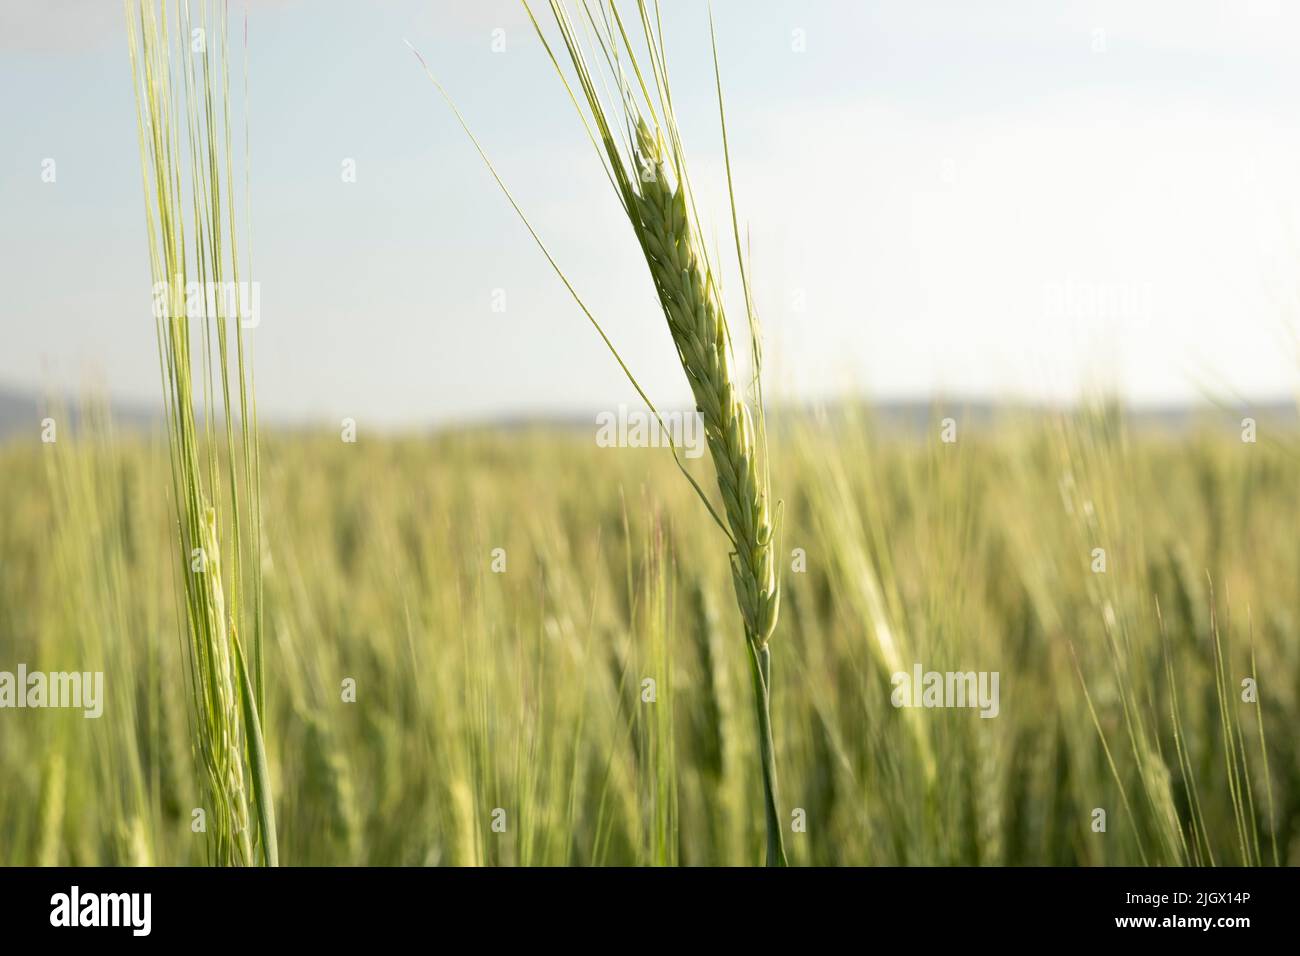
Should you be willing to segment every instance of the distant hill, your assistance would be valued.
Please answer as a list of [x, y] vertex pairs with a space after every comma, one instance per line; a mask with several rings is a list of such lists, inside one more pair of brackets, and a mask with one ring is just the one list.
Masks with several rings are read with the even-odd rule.
[[0, 440], [25, 429], [34, 430], [38, 427], [41, 416], [36, 402], [29, 396], [19, 393], [0, 389]]
[[[1054, 411], [1046, 406], [1012, 405], [982, 400], [973, 401], [951, 398], [926, 401], [891, 401], [859, 403], [871, 418], [889, 429], [916, 434], [933, 427], [940, 418], [951, 416], [968, 426], [983, 427], [1010, 413], [1032, 416]], [[1127, 415], [1132, 426], [1180, 432], [1200, 422], [1215, 421], [1236, 428], [1244, 416], [1281, 424], [1288, 428], [1300, 428], [1300, 417], [1293, 402], [1269, 402], [1224, 410], [1205, 405], [1175, 405], [1130, 409]], [[65, 400], [63, 408], [51, 411], [52, 402], [28, 391], [0, 386], [0, 443], [26, 435], [38, 437], [42, 419], [51, 415], [74, 428], [81, 417], [79, 401]], [[480, 428], [517, 429], [551, 427], [573, 431], [595, 428], [595, 413], [587, 414], [516, 416], [437, 427], [430, 425], [428, 431]], [[126, 430], [152, 428], [161, 421], [160, 411], [143, 406], [113, 403], [108, 411], [115, 428]], [[856, 403], [846, 402], [819, 411], [815, 405], [789, 406], [773, 410], [772, 417], [843, 418]], [[274, 419], [264, 416], [261, 423], [264, 430], [277, 430]], [[302, 423], [285, 427], [290, 431], [304, 430]], [[392, 430], [409, 433], [411, 428]]]
[[[81, 417], [81, 402], [66, 399], [60, 409], [57, 402], [38, 396], [34, 393], [0, 386], [0, 442], [24, 435], [39, 437], [42, 419], [53, 416], [63, 426], [65, 420], [74, 427]], [[124, 404], [112, 404], [109, 410], [114, 426], [122, 428], [147, 428], [160, 420], [160, 414], [143, 408]]]

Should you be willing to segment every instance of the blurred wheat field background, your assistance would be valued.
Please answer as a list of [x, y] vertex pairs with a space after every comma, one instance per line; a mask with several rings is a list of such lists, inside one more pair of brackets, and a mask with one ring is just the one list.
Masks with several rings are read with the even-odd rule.
[[[1215, 418], [1182, 433], [1133, 427], [1116, 405], [1065, 414], [1008, 415], [982, 428], [956, 415], [957, 441], [941, 442], [939, 421], [916, 435], [883, 427], [866, 408], [828, 417], [773, 417], [773, 485], [786, 504], [779, 544], [786, 593], [773, 662], [783, 676], [771, 706], [791, 864], [1294, 864], [1300, 861], [1300, 768], [1293, 731], [1300, 720], [1300, 549], [1295, 540], [1300, 434], [1261, 425], [1258, 443]], [[448, 431], [429, 437], [263, 434], [266, 733], [282, 863], [441, 865], [756, 864], [763, 844], [759, 770], [740, 624], [718, 535], [664, 450], [598, 448], [586, 431], [543, 428]], [[51, 444], [15, 438], [0, 448], [0, 659], [44, 670], [104, 671], [104, 716], [85, 720], [79, 711], [9, 710], [0, 755], [0, 864], [205, 864], [209, 850], [191, 815], [202, 803], [188, 717], [183, 611], [178, 605], [164, 437], [114, 430], [102, 414]], [[972, 709], [895, 709], [891, 673], [924, 669], [1001, 673], [1000, 713], [984, 720]], [[1244, 679], [1257, 681], [1258, 702], [1242, 700]], [[1093, 572], [1095, 547], [1106, 551], [1105, 573]], [[1094, 832], [1095, 809], [1106, 810], [1106, 832]]]

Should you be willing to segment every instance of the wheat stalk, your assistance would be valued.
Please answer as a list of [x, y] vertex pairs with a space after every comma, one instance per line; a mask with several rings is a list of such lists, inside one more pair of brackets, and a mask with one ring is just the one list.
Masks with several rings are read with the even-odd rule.
[[644, 71], [615, 3], [583, 4], [585, 30], [604, 60], [604, 86], [613, 85], [615, 105], [608, 105], [598, 89], [575, 27], [561, 0], [551, 0], [550, 6], [587, 108], [583, 110], [530, 8], [530, 18], [575, 103], [642, 248], [682, 367], [703, 421], [726, 520], [708, 508], [731, 542], [730, 565], [751, 663], [764, 794], [768, 865], [785, 865], [771, 720], [771, 660], [769, 642], [778, 618], [780, 591], [774, 555], [774, 533], [761, 381], [762, 353], [736, 214], [716, 47], [710, 26], [733, 231], [746, 308], [753, 366], [754, 405], [752, 414], [732, 362], [732, 333], [719, 292], [719, 277], [702, 242], [669, 84], [658, 5], [652, 15], [644, 0], [636, 3], [649, 69]]
[[730, 332], [703, 249], [691, 224], [685, 187], [674, 184], [663, 158], [663, 140], [638, 116], [635, 158], [641, 172], [628, 213], [639, 235], [677, 353], [702, 417], [733, 546], [730, 559], [737, 603], [744, 622], [754, 679], [767, 819], [769, 865], [785, 863], [778, 811], [776, 774], [770, 720], [770, 653], [768, 642], [777, 622], [780, 594], [773, 552], [774, 531], [769, 512], [770, 488], [767, 473], [760, 467], [754, 419], [744, 402], [730, 362]]

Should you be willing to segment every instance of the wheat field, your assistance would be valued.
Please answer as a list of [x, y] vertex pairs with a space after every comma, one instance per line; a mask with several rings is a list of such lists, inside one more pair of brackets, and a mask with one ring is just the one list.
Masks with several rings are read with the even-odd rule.
[[[735, 192], [715, 23], [707, 19], [728, 214], [699, 214], [676, 117], [658, 4], [579, 6], [549, 4], [554, 33], [525, 11], [590, 140], [650, 274], [619, 306], [652, 289], [695, 410], [664, 410], [701, 428], [693, 453], [601, 439], [601, 421], [389, 431], [350, 419], [295, 429], [259, 420], [253, 369], [254, 316], [192, 292], [253, 286], [247, 40], [224, 3], [125, 2], [138, 147], [162, 400], [152, 423], [116, 421], [110, 402], [85, 396], [76, 410], [54, 401], [0, 444], [0, 865], [335, 865], [434, 866], [1283, 865], [1300, 863], [1300, 552], [1290, 532], [1300, 518], [1300, 430], [1293, 414], [1218, 406], [1175, 416], [1130, 413], [1118, 398], [1091, 396], [1070, 407], [934, 403], [919, 417], [846, 399], [814, 405], [765, 400], [765, 344]], [[508, 186], [452, 97], [417, 50], [419, 61], [456, 120], [525, 228], [657, 423], [660, 412]]]
[[[772, 713], [786, 851], [792, 864], [1294, 864], [1300, 861], [1300, 769], [1294, 733], [1300, 714], [1300, 553], [1295, 542], [1300, 433], [1261, 420], [1257, 442], [1221, 415], [1179, 432], [1134, 423], [1114, 404], [1071, 413], [1008, 413], [988, 424], [938, 406], [923, 430], [894, 429], [863, 408], [772, 416], [773, 484], [785, 502], [778, 547], [784, 589]], [[758, 864], [764, 824], [745, 640], [719, 535], [665, 449], [597, 448], [588, 429], [539, 427], [387, 436], [263, 431], [264, 731], [282, 863], [418, 865]], [[0, 659], [43, 669], [104, 672], [103, 716], [54, 709], [7, 711], [0, 755], [0, 864], [201, 864], [212, 861], [211, 839], [193, 823], [204, 804], [187, 700], [187, 654], [162, 432], [114, 430], [106, 414], [88, 414], [49, 443], [19, 435], [0, 448]], [[968, 708], [894, 707], [892, 674], [924, 670], [998, 672], [1001, 701], [994, 718]]]

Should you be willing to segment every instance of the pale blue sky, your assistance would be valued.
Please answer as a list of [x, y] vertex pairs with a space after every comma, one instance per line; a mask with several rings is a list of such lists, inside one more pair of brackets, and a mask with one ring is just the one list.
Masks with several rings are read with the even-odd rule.
[[[1191, 399], [1204, 381], [1253, 399], [1289, 395], [1300, 375], [1289, 336], [1297, 321], [1299, 243], [1292, 238], [1300, 175], [1300, 5], [1271, 2], [891, 2], [715, 0], [739, 202], [751, 229], [759, 306], [767, 325], [775, 395], [802, 400], [852, 390], [885, 398], [933, 395], [1064, 398], [1102, 382], [1141, 402]], [[515, 3], [251, 0], [250, 11], [254, 276], [262, 285], [262, 321], [254, 336], [260, 407], [274, 418], [408, 423], [612, 408], [636, 398], [546, 265], [404, 44], [409, 38], [448, 86], [519, 199], [655, 398], [672, 406], [687, 397], [642, 261], [564, 93]], [[113, 0], [6, 0], [0, 15], [0, 324], [0, 385], [71, 390], [93, 382], [123, 400], [154, 401], [158, 387], [134, 113], [120, 5]], [[705, 217], [726, 239], [705, 5], [672, 0], [665, 14], [670, 66]], [[57, 183], [41, 183], [42, 159], [56, 159]], [[357, 183], [340, 180], [346, 157], [357, 161]], [[506, 52], [491, 52], [493, 29], [506, 30]], [[493, 290], [505, 290], [506, 312], [492, 312]], [[806, 51], [793, 50], [793, 30], [805, 31]]]

